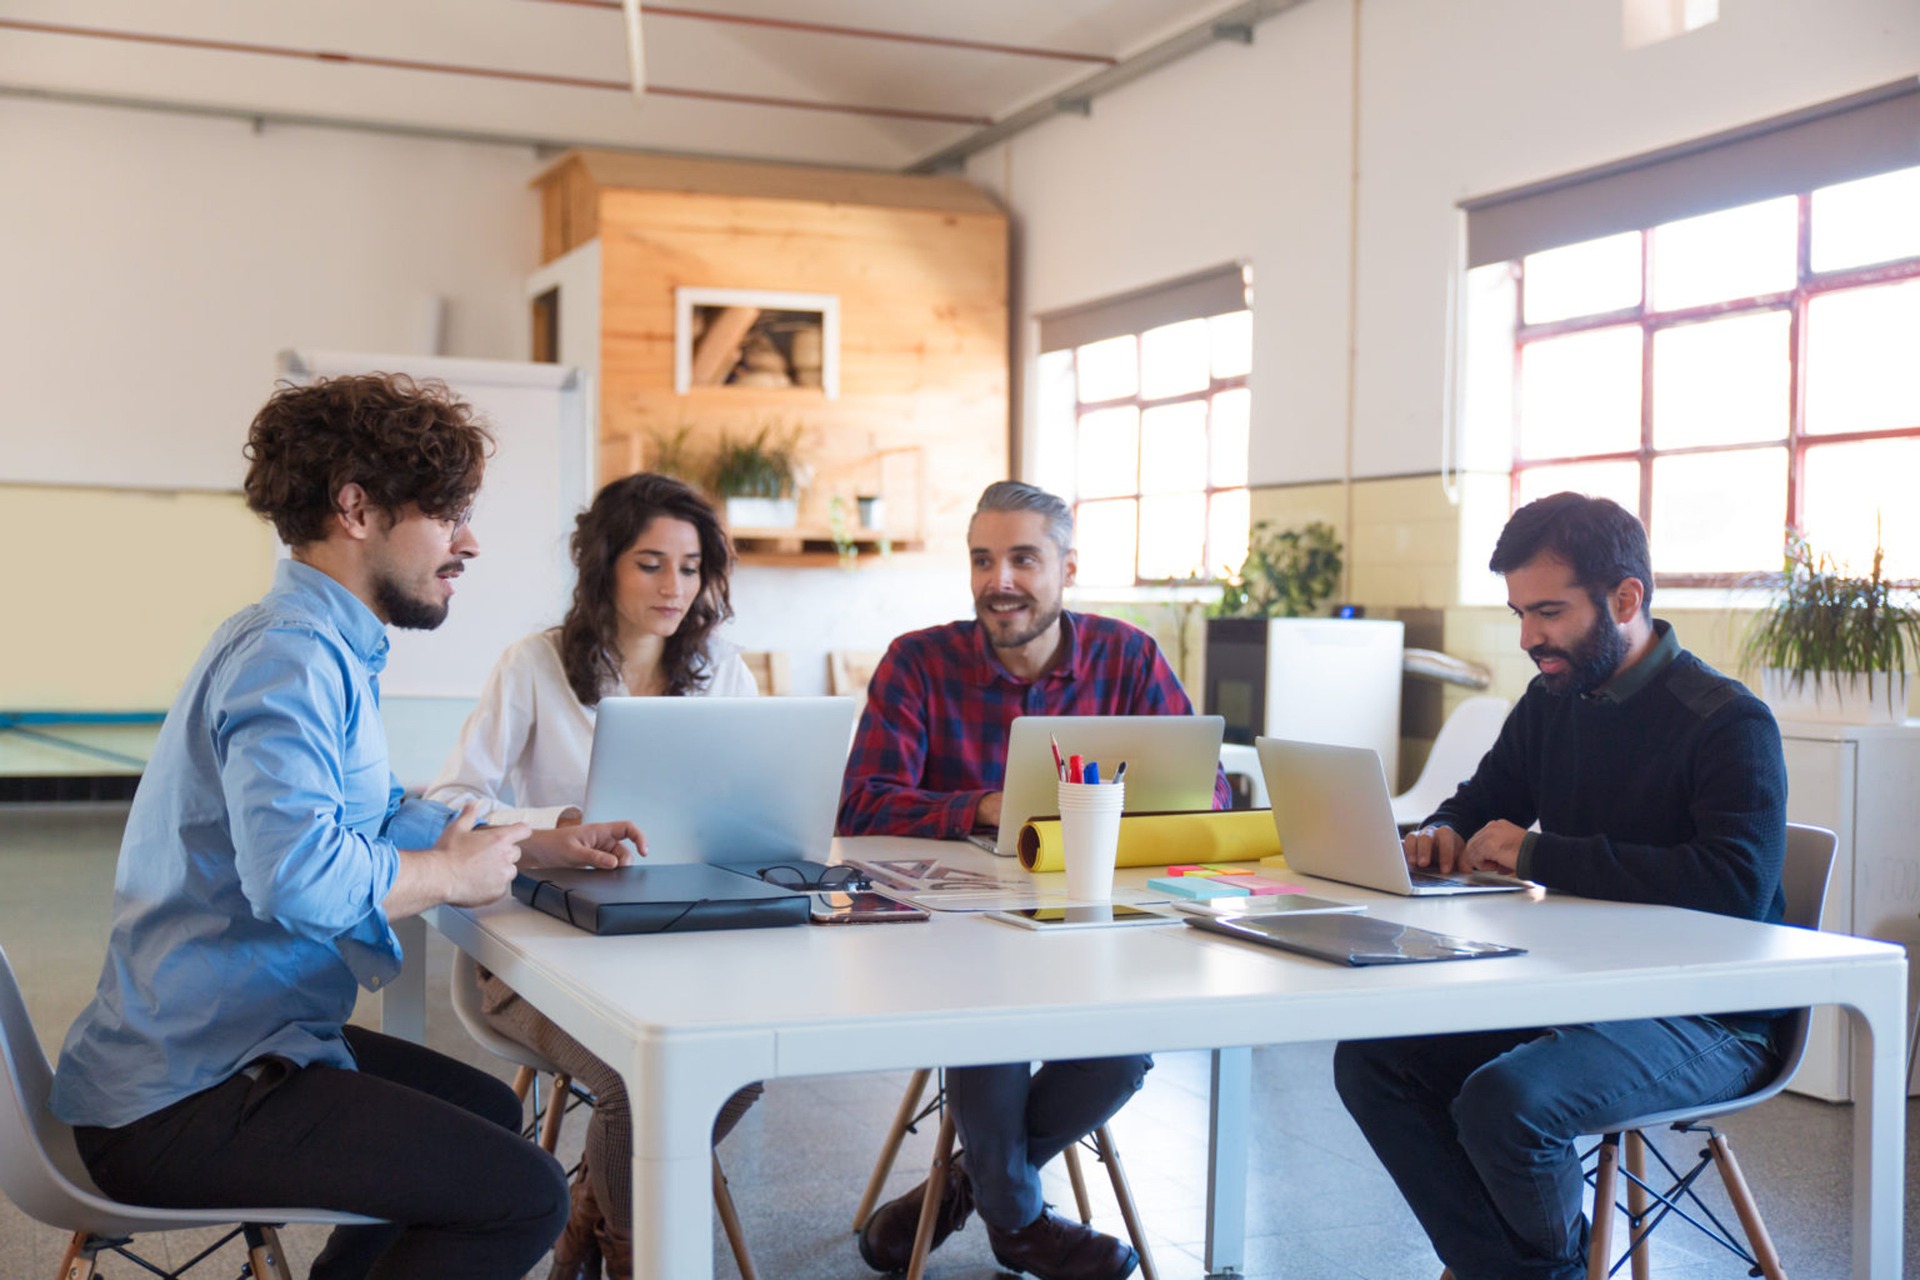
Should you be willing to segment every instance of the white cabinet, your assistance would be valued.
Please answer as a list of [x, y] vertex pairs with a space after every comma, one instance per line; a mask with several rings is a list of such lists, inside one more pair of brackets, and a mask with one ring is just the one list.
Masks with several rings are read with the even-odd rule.
[[[1789, 779], [1788, 821], [1832, 828], [1838, 837], [1837, 855], [1822, 924], [1824, 930], [1896, 942], [1920, 952], [1920, 721], [1884, 726], [1835, 725], [1783, 720], [1780, 724]], [[1796, 1091], [1832, 1101], [1849, 1100], [1850, 1059], [1843, 1011], [1829, 1007], [1816, 1012], [1808, 1055], [1792, 1087]], [[1920, 975], [1909, 969], [1909, 985], [1920, 983]]]

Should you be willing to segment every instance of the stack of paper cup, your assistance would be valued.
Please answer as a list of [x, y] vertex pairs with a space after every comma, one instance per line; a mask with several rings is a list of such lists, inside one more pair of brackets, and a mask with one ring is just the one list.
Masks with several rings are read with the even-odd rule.
[[1063, 858], [1068, 896], [1077, 901], [1105, 902], [1111, 899], [1124, 798], [1124, 783], [1088, 784], [1061, 781], [1057, 784]]

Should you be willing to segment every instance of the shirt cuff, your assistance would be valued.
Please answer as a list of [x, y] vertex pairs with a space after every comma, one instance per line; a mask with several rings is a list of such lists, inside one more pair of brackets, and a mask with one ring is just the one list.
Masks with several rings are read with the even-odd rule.
[[1537, 831], [1529, 831], [1524, 834], [1516, 862], [1515, 874], [1522, 879], [1533, 879], [1531, 866], [1534, 850], [1541, 833]]
[[410, 799], [403, 803], [388, 822], [385, 834], [397, 849], [415, 850], [432, 848], [446, 827], [456, 815], [457, 811], [441, 803], [420, 799]]

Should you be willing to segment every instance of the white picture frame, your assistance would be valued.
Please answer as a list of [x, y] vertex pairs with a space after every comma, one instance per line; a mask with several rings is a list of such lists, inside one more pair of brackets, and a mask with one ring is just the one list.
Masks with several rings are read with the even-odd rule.
[[[675, 289], [674, 370], [676, 393], [684, 395], [696, 389], [754, 387], [817, 389], [829, 400], [839, 395], [839, 303], [836, 295], [737, 289], [681, 287]], [[817, 335], [817, 361], [809, 347], [815, 339], [808, 334]], [[742, 362], [757, 363], [760, 367], [744, 367]]]

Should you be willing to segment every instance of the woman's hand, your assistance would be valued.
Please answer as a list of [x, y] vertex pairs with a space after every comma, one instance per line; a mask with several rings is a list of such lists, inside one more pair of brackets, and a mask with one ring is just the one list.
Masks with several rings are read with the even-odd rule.
[[577, 823], [552, 829], [532, 831], [521, 845], [521, 865], [526, 866], [573, 866], [605, 869], [630, 864], [636, 855], [645, 857], [646, 849], [643, 833], [631, 822], [608, 822], [588, 824]]

